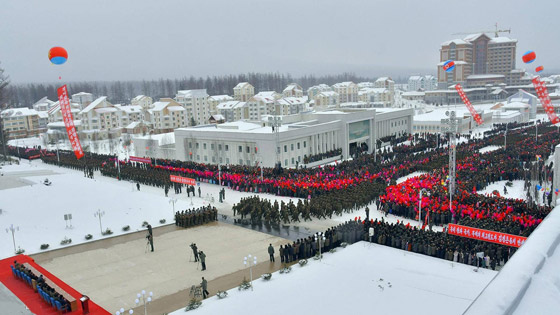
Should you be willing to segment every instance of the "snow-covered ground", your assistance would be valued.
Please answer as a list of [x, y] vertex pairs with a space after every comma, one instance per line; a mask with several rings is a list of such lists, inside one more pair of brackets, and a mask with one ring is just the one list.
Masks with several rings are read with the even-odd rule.
[[[159, 221], [164, 218], [167, 224], [174, 224], [172, 197], [177, 199], [175, 210], [188, 209], [208, 204], [213, 196], [215, 205], [220, 209], [220, 213], [232, 214], [231, 206], [241, 199], [255, 194], [226, 190], [226, 203], [218, 203], [217, 197], [220, 186], [201, 183], [202, 198], [192, 198], [193, 206], [186, 193], [176, 195], [171, 191], [166, 198], [163, 189], [142, 185], [138, 192], [133, 183], [101, 176], [99, 172], [95, 172], [95, 179], [85, 178], [82, 172], [45, 164], [38, 160], [30, 162], [23, 159], [21, 165], [4, 165], [0, 171], [5, 175], [0, 177], [0, 187], [13, 187], [0, 190], [0, 226], [3, 230], [11, 225], [18, 229], [14, 233], [16, 246], [24, 249], [26, 254], [39, 253], [41, 244], [49, 244], [49, 250], [63, 247], [59, 244], [65, 237], [73, 239], [71, 245], [87, 242], [84, 238], [86, 234], [93, 234], [93, 241], [102, 238], [99, 218], [93, 215], [99, 210], [105, 214], [100, 218], [103, 230], [109, 228], [113, 232], [112, 236], [143, 230], [142, 224], [145, 220], [155, 227], [162, 225]], [[11, 233], [0, 233], [0, 259], [11, 256], [15, 253]], [[287, 202], [291, 198], [266, 195], [260, 197]], [[71, 228], [66, 228], [65, 214], [72, 214]], [[41, 184], [46, 177], [53, 183], [50, 187]], [[121, 230], [127, 224], [131, 229], [127, 232]], [[43, 175], [47, 171], [55, 174]], [[13, 180], [21, 182], [14, 185]], [[323, 220], [322, 229], [327, 220]], [[37, 177], [32, 174], [43, 174]]]
[[491, 145], [489, 146], [484, 147], [480, 149], [479, 148], [479, 153], [483, 154], [486, 153], [494, 151], [499, 149], [503, 147], [501, 146]]
[[[516, 180], [512, 181], [513, 187], [506, 187], [507, 190], [507, 194], [504, 194], [504, 187], [507, 181], [503, 180], [504, 181], [498, 181], [491, 184], [484, 189], [477, 192], [477, 193], [482, 194], [491, 194], [495, 189], [499, 192], [502, 197], [509, 198], [514, 198], [519, 199], [526, 200], [526, 191], [524, 191], [524, 181], [520, 180]], [[538, 196], [537, 200], [539, 205], [543, 205], [543, 194], [553, 193], [552, 190], [551, 183], [546, 183], [542, 185], [545, 187], [538, 192]], [[553, 199], [558, 196], [553, 195]]]
[[401, 177], [396, 180], [396, 183], [399, 184], [405, 181], [410, 178], [413, 178], [427, 173], [423, 171], [417, 171], [408, 175]]
[[[335, 254], [326, 253], [321, 261], [310, 260], [306, 266], [293, 265], [291, 273], [285, 274], [274, 273], [269, 281], [258, 279], [253, 281], [254, 291], [240, 291], [236, 288], [229, 290], [227, 299], [220, 299], [216, 296], [203, 301], [202, 306], [194, 311], [194, 314], [284, 314], [292, 312], [299, 314], [432, 314], [461, 314], [487, 284], [498, 272], [481, 268], [477, 273], [469, 266], [366, 242], [360, 242], [344, 248], [338, 248]], [[185, 313], [183, 308], [172, 313], [176, 315]], [[209, 286], [209, 291], [214, 294], [215, 290]], [[247, 280], [250, 273], [247, 269]]]

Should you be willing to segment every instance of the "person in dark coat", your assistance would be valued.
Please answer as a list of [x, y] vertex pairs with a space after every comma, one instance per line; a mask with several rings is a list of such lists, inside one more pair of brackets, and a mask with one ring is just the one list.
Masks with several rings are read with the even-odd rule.
[[201, 189], [199, 185], [198, 190], [199, 199], [201, 196]]
[[153, 237], [150, 233], [149, 235], [148, 233], [147, 238], [151, 247], [151, 252], [155, 251], [154, 250], [153, 243]]
[[284, 247], [283, 249], [282, 245], [280, 245], [279, 252], [280, 257], [281, 259], [281, 263], [284, 263]]
[[202, 266], [202, 271], [206, 270], [206, 266], [205, 261], [206, 256], [203, 251], [200, 251], [199, 254], [200, 261]]
[[198, 249], [195, 243], [194, 242], [191, 246], [191, 248], [193, 252], [195, 260], [195, 262], [198, 262], [199, 258], [198, 253]]
[[270, 262], [275, 262], [274, 255], [274, 249], [272, 245], [270, 244], [269, 243], [268, 251], [270, 258]]
[[136, 185], [138, 192], [140, 189], [140, 185], [137, 181]]
[[207, 280], [202, 277], [202, 281], [201, 284], [203, 295], [203, 299], [206, 299], [209, 294], [209, 292], [207, 290]]

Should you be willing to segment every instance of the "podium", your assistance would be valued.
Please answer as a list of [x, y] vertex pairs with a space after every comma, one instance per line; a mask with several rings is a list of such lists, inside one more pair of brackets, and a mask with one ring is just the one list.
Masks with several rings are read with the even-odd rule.
[[80, 298], [80, 299], [82, 307], [82, 314], [89, 314], [89, 300], [90, 300], [88, 296], [84, 295]]

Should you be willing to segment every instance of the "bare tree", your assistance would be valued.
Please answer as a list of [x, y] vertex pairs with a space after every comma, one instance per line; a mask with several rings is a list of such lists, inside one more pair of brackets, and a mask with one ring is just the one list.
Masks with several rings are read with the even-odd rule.
[[[9, 84], [9, 80], [8, 76], [4, 75], [4, 69], [0, 66], [0, 112], [6, 108], [6, 104], [8, 97], [8, 90], [7, 88]], [[1, 114], [0, 116], [0, 141], [2, 142], [2, 146], [4, 158], [5, 161], [7, 158], [5, 140], [4, 134], [3, 121]]]

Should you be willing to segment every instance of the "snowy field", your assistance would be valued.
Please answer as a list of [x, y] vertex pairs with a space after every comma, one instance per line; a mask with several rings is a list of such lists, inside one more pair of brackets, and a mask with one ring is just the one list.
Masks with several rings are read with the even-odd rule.
[[479, 153], [483, 154], [486, 153], [494, 151], [499, 149], [503, 147], [501, 146], [491, 145], [489, 146], [484, 147], [480, 149], [479, 148]]
[[[175, 210], [199, 207], [211, 203], [211, 196], [215, 198], [214, 204], [220, 209], [220, 213], [231, 214], [231, 206], [242, 198], [255, 194], [236, 192], [226, 189], [226, 203], [217, 203], [219, 186], [201, 183], [202, 197], [188, 198], [186, 193], [176, 195], [170, 191], [169, 198], [165, 197], [163, 189], [142, 185], [138, 192], [133, 183], [101, 176], [99, 172], [95, 172], [95, 179], [85, 178], [82, 172], [45, 164], [38, 160], [29, 163], [26, 159], [19, 165], [4, 165], [0, 171], [6, 176], [0, 176], [0, 220], [2, 229], [9, 228], [11, 224], [20, 229], [15, 231], [15, 246], [24, 249], [26, 254], [41, 252], [40, 244], [49, 244], [49, 250], [63, 247], [59, 243], [66, 237], [72, 239], [71, 245], [87, 242], [84, 235], [93, 234], [93, 241], [102, 238], [99, 218], [93, 215], [99, 210], [105, 213], [100, 220], [103, 230], [108, 228], [112, 230], [112, 236], [143, 230], [142, 223], [147, 220], [153, 227], [164, 225], [158, 221], [165, 219], [167, 224], [174, 224], [173, 205], [170, 200], [176, 198]], [[14, 250], [11, 233], [1, 233], [0, 238], [0, 258], [13, 256]], [[290, 198], [268, 195], [260, 195], [267, 198], [287, 201]], [[71, 223], [64, 220], [64, 214], [72, 214], [71, 228], [67, 228]], [[41, 184], [46, 177], [53, 183], [50, 187]], [[126, 225], [130, 225], [130, 230], [126, 232], [121, 229]], [[20, 181], [14, 186], [14, 180]], [[42, 174], [37, 177], [32, 174]]]
[[396, 180], [396, 183], [399, 184], [407, 180], [408, 179], [420, 176], [421, 175], [426, 174], [426, 172], [422, 171], [417, 171], [408, 175], [401, 177]]
[[[512, 181], [513, 187], [507, 187], [507, 194], [504, 194], [504, 187], [507, 181], [503, 180], [504, 181], [498, 181], [491, 184], [484, 189], [477, 192], [479, 194], [491, 194], [495, 189], [499, 192], [502, 197], [508, 198], [512, 198], [526, 200], [526, 191], [523, 190], [524, 186], [524, 181], [520, 180], [516, 180]], [[543, 194], [549, 193], [553, 190], [550, 183], [546, 183], [544, 186], [544, 190], [540, 190], [538, 193], [538, 204], [543, 206]], [[554, 194], [552, 198], [556, 197]]]
[[[201, 307], [192, 312], [199, 314], [284, 314], [294, 311], [298, 314], [417, 314], [461, 314], [498, 272], [481, 268], [477, 273], [469, 266], [366, 242], [360, 242], [345, 248], [338, 248], [336, 254], [326, 253], [322, 261], [309, 260], [307, 266], [294, 265], [290, 274], [274, 273], [270, 281], [259, 279], [253, 281], [254, 291], [240, 291], [236, 288], [228, 291], [228, 297], [221, 300], [216, 295], [204, 301]], [[184, 308], [172, 313], [176, 315], [185, 313]], [[209, 286], [210, 293], [215, 295], [215, 290]]]

